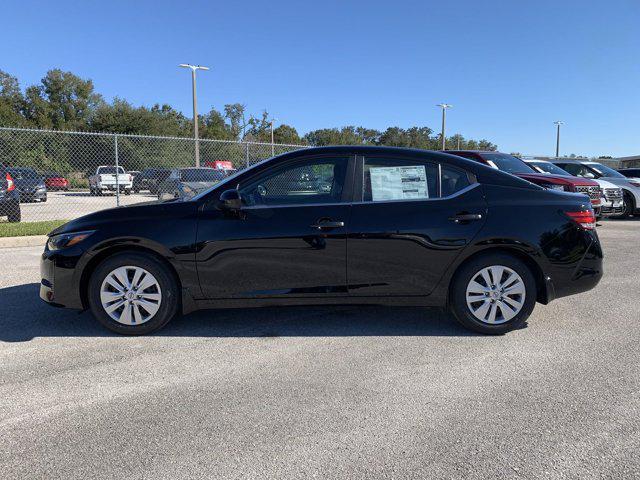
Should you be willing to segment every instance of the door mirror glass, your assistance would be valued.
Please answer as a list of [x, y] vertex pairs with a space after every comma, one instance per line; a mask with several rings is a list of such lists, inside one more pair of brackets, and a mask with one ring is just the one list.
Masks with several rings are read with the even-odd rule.
[[224, 210], [231, 211], [239, 211], [241, 208], [241, 199], [240, 192], [235, 189], [231, 189], [223, 192], [220, 197], [219, 202], [220, 208]]

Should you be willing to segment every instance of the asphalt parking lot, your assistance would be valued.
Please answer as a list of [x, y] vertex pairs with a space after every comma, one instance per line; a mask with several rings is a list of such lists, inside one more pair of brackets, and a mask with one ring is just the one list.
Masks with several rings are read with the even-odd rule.
[[640, 218], [626, 221], [608, 221], [598, 230], [606, 252], [606, 275], [595, 290], [537, 307], [526, 328], [496, 338], [468, 333], [437, 309], [379, 307], [317, 307], [199, 312], [177, 320], [155, 336], [131, 338], [115, 336], [100, 328], [90, 315], [52, 309], [37, 300], [39, 248], [0, 249], [0, 445], [0, 478], [480, 478], [636, 478], [640, 469]]
[[[116, 194], [106, 194], [102, 196], [91, 196], [88, 191], [49, 191], [47, 195], [47, 202], [21, 203], [22, 222], [29, 222], [76, 218], [103, 209], [116, 207]], [[157, 196], [145, 191], [137, 194], [126, 195], [120, 194], [120, 205], [126, 205], [157, 200]]]

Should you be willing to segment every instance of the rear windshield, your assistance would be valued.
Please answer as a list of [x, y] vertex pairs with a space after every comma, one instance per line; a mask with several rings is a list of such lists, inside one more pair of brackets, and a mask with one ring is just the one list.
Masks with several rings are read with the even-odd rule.
[[219, 170], [211, 169], [186, 169], [180, 171], [180, 177], [182, 181], [191, 182], [207, 182], [218, 181], [226, 177], [225, 173]]
[[535, 170], [520, 159], [511, 155], [499, 153], [483, 153], [482, 158], [494, 164], [501, 171], [514, 174], [521, 173], [535, 173]]
[[559, 175], [569, 176], [571, 174], [556, 165], [549, 162], [530, 162], [529, 165], [532, 165], [539, 169], [544, 173]]
[[97, 173], [101, 175], [104, 174], [112, 174], [112, 175], [117, 173], [121, 174], [125, 173], [123, 168], [122, 167], [118, 167], [117, 171], [115, 166], [108, 166], [106, 167], [101, 167], [99, 168]]

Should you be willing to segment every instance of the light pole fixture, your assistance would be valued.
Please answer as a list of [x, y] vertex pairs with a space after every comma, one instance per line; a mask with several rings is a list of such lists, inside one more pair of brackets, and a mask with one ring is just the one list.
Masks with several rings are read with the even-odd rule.
[[558, 158], [559, 156], [560, 136], [560, 126], [565, 122], [561, 121], [556, 121], [553, 123], [557, 126], [556, 145], [556, 152], [555, 157]]
[[199, 143], [198, 136], [198, 122], [197, 105], [196, 82], [196, 70], [209, 70], [209, 67], [197, 65], [185, 64], [180, 64], [179, 67], [191, 69], [192, 77], [192, 88], [193, 110], [194, 135], [195, 145], [195, 166], [200, 167]]
[[445, 135], [446, 119], [446, 109], [452, 107], [452, 105], [444, 103], [443, 103], [435, 105], [442, 108], [442, 128], [441, 133], [442, 143], [441, 150], [445, 151], [446, 147], [446, 139]]

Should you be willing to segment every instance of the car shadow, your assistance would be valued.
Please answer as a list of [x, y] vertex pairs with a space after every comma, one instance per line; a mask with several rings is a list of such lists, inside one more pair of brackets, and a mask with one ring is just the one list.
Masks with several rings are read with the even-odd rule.
[[[175, 319], [154, 336], [181, 337], [339, 337], [362, 336], [480, 336], [463, 328], [445, 310], [433, 308], [348, 305], [350, 306], [307, 306], [224, 309], [200, 311]], [[0, 342], [23, 342], [39, 337], [118, 337], [101, 326], [89, 312], [79, 313], [75, 311], [51, 307], [38, 299], [39, 283], [0, 288], [0, 302], [3, 312], [0, 322]]]

